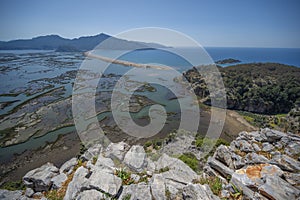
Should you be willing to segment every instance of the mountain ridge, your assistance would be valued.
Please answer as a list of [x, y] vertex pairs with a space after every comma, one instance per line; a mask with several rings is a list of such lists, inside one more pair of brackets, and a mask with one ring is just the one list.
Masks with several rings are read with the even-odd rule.
[[[6, 41], [0, 41], [0, 50], [23, 50], [27, 49], [48, 50], [68, 51], [70, 48], [73, 51], [84, 51], [91, 50], [98, 46], [98, 48], [103, 49], [121, 50], [130, 49], [160, 48], [167, 48], [164, 46], [159, 44], [153, 43], [148, 43], [136, 41], [130, 41], [122, 39], [117, 38], [104, 33], [100, 33], [100, 34], [92, 36], [84, 36], [77, 38], [70, 39], [61, 37], [61, 36], [54, 34], [42, 36], [38, 36], [30, 39], [21, 39]], [[101, 47], [97, 45], [101, 43]]]

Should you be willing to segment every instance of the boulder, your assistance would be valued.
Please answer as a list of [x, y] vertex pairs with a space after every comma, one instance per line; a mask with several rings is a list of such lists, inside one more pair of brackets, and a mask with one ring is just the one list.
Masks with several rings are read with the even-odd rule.
[[179, 183], [186, 184], [191, 183], [194, 179], [198, 179], [198, 175], [188, 166], [182, 161], [176, 158], [169, 157], [168, 155], [164, 154], [157, 160], [156, 165], [156, 170], [159, 171], [162, 169], [169, 169], [161, 174], [165, 179], [172, 180]]
[[79, 194], [76, 199], [77, 200], [96, 200], [105, 199], [105, 195], [102, 193], [96, 190], [92, 190], [94, 189], [90, 190], [86, 190], [80, 193]]
[[270, 160], [270, 164], [273, 164], [278, 166], [279, 167], [283, 170], [293, 172], [299, 172], [300, 170], [300, 162], [295, 160], [290, 157], [286, 155], [279, 155], [275, 156], [272, 156], [274, 157]]
[[143, 147], [138, 145], [133, 145], [126, 154], [124, 158], [124, 162], [128, 167], [134, 171], [139, 172], [141, 172], [146, 169], [147, 165], [146, 158], [146, 154]]
[[212, 192], [208, 185], [193, 184], [189, 184], [183, 188], [183, 194], [182, 192], [183, 198], [183, 199], [188, 200], [217, 200], [220, 198], [216, 196], [212, 193]]
[[151, 178], [150, 183], [151, 192], [154, 198], [154, 199], [159, 200], [166, 200], [165, 193], [166, 195], [165, 180], [161, 174], [153, 174], [155, 175]]
[[251, 152], [253, 153], [248, 153], [245, 158], [245, 162], [248, 164], [264, 164], [269, 162], [269, 161], [265, 156], [256, 154], [257, 153]]
[[219, 161], [213, 158], [214, 157], [209, 157], [207, 162], [210, 166], [212, 168], [219, 172], [222, 176], [226, 178], [231, 176], [233, 174], [233, 170], [229, 168]]
[[228, 166], [229, 168], [234, 169], [234, 167], [232, 158], [232, 154], [228, 147], [223, 145], [220, 145], [216, 150], [214, 154], [214, 156], [215, 158]]
[[277, 176], [268, 176], [267, 175], [265, 184], [261, 185], [258, 189], [259, 189], [260, 193], [269, 198], [272, 199], [280, 200], [295, 199], [299, 198], [300, 192], [299, 190], [288, 183], [282, 179]]
[[99, 155], [102, 150], [102, 145], [100, 144], [95, 144], [95, 145], [89, 148], [80, 158], [84, 161], [86, 161], [90, 160], [94, 157]]
[[34, 193], [33, 189], [29, 188], [26, 188], [25, 192], [25, 196], [30, 198], [31, 197], [32, 197]]
[[21, 190], [12, 191], [0, 189], [0, 199], [6, 200], [4, 199], [11, 200], [19, 200], [17, 199], [21, 198], [23, 191]]
[[235, 141], [235, 144], [238, 149], [240, 149], [240, 151], [247, 152], [245, 153], [251, 152], [255, 151], [254, 150], [252, 146], [248, 141], [244, 140], [239, 140]]
[[72, 174], [72, 172], [74, 168], [77, 163], [77, 159], [75, 158], [73, 158], [71, 159], [66, 162], [61, 166], [59, 171], [61, 172], [59, 173], [66, 173], [68, 176], [71, 172]]
[[112, 143], [106, 148], [105, 152], [105, 156], [110, 158], [113, 159], [118, 159], [119, 161], [123, 161], [125, 153], [129, 150], [130, 146], [124, 142], [122, 141], [123, 142], [116, 143]]
[[264, 128], [266, 129], [262, 129], [261, 132], [265, 134], [267, 138], [268, 142], [274, 142], [279, 140], [283, 137], [287, 135], [286, 134], [282, 132], [276, 130], [272, 130], [268, 128]]
[[51, 187], [52, 183], [51, 180], [54, 176], [58, 175], [59, 169], [56, 167], [51, 163], [48, 163], [40, 167], [30, 171], [23, 177], [23, 181], [26, 186], [33, 189], [35, 192], [48, 191]]
[[62, 185], [68, 178], [66, 174], [62, 173], [56, 176], [51, 179], [52, 185], [52, 189], [59, 189]]
[[69, 184], [67, 188], [66, 193], [64, 199], [65, 200], [74, 200], [80, 191], [84, 188], [88, 187], [87, 183], [88, 181], [89, 180], [85, 177], [87, 176], [89, 172], [88, 169], [87, 169], [82, 166], [78, 168], [74, 174], [72, 181]]
[[95, 163], [94, 167], [92, 167], [91, 171], [100, 171], [113, 174], [115, 170], [115, 168], [113, 160], [111, 158], [107, 158], [103, 156], [100, 154], [97, 159], [96, 163]]
[[126, 199], [124, 198], [130, 196], [130, 199], [133, 200], [152, 200], [152, 198], [150, 190], [150, 186], [144, 183], [141, 183], [137, 184], [133, 184], [126, 186], [123, 187], [123, 190], [119, 198], [120, 199]]
[[98, 171], [94, 171], [91, 175], [88, 182], [89, 188], [98, 190], [110, 194], [111, 196], [115, 196], [118, 192], [121, 187], [122, 183], [122, 182], [121, 178], [118, 177], [113, 174], [109, 173], [106, 172], [101, 170], [96, 170]]

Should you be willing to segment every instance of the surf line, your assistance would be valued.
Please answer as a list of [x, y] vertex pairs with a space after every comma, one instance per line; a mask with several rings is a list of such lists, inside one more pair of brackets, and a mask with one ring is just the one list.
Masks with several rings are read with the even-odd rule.
[[139, 68], [143, 68], [147, 69], [149, 68], [161, 70], [168, 70], [172, 69], [171, 67], [167, 66], [163, 66], [153, 65], [137, 63], [122, 60], [112, 59], [107, 57], [96, 55], [91, 53], [91, 51], [86, 51], [88, 52], [84, 52], [84, 56], [91, 58], [93, 58], [101, 60], [105, 62], [121, 65], [126, 66], [134, 67]]

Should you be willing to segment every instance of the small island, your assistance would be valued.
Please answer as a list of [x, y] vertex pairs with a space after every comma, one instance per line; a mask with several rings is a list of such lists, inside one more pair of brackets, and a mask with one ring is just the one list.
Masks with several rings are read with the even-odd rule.
[[240, 63], [241, 61], [236, 59], [230, 58], [227, 59], [219, 60], [214, 63], [219, 64], [227, 64]]

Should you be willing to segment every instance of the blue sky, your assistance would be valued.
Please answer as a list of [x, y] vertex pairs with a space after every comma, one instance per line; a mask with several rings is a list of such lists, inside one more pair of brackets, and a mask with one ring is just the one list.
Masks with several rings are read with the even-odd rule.
[[50, 1], [36, 0], [16, 1], [18, 0], [0, 0], [0, 40], [5, 41], [20, 38], [30, 38], [41, 35], [56, 34], [68, 38], [73, 38], [88, 35], [94, 35], [103, 32], [113, 35], [126, 30], [134, 28], [147, 27], [160, 27], [172, 29], [182, 32], [190, 36], [204, 46], [251, 47], [296, 47], [300, 48], [300, 21], [300, 1], [296, 0], [221, 0], [208, 0], [204, 1], [198, 0], [181, 1], [177, 0], [128, 0], [124, 1], [106, 0], [88, 0], [84, 1], [74, 0], [54, 0]]

